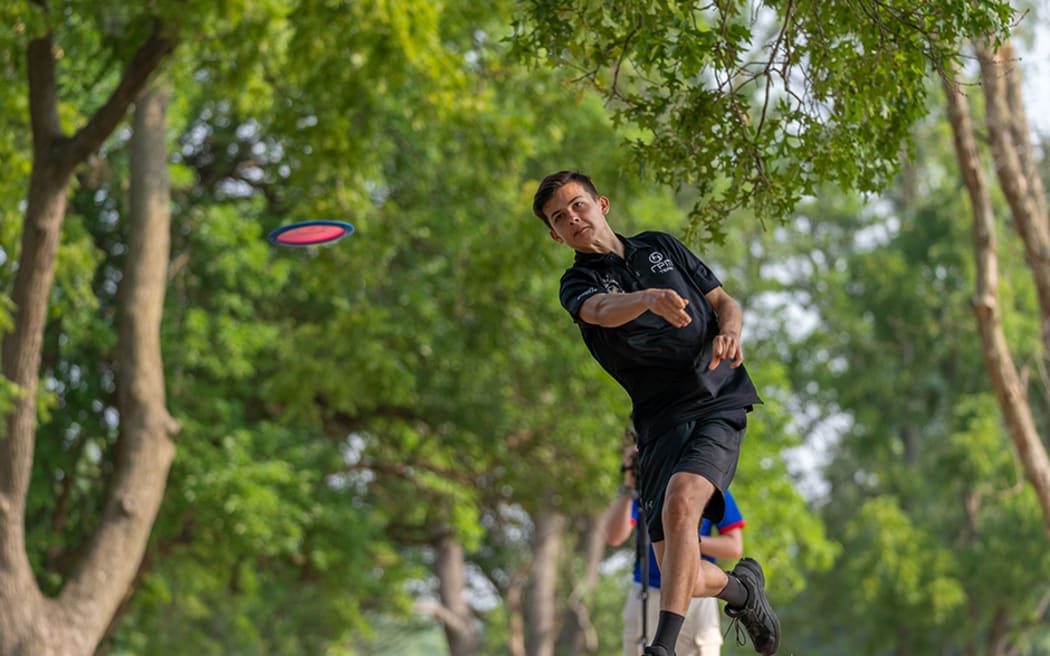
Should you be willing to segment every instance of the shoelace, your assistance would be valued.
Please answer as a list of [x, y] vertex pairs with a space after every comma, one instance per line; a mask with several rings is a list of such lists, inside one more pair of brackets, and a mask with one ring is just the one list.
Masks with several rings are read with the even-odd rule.
[[739, 621], [739, 616], [734, 616], [723, 635], [723, 640], [725, 640], [731, 630], [735, 629], [735, 638], [738, 645], [742, 647], [747, 646], [747, 637], [748, 635], [745, 629]]

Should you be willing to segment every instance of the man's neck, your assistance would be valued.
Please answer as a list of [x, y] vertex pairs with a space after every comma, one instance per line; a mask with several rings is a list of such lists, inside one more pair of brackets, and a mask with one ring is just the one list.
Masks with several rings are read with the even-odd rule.
[[614, 253], [622, 259], [625, 257], [625, 250], [623, 242], [614, 232], [610, 230], [607, 235], [603, 235], [594, 240], [588, 247], [580, 252], [598, 254]]

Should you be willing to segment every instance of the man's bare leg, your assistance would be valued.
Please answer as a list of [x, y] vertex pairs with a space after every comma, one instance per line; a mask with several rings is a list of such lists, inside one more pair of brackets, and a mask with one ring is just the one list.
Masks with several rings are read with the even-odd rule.
[[661, 609], [684, 615], [697, 587], [703, 588], [699, 539], [698, 532], [703, 511], [715, 490], [711, 482], [696, 474], [680, 472], [672, 476], [665, 493], [662, 516], [665, 539], [656, 554], [661, 574]]
[[649, 654], [671, 655], [694, 592], [702, 575], [698, 530], [703, 510], [714, 492], [714, 486], [709, 480], [695, 474], [680, 472], [672, 476], [665, 491], [661, 519], [664, 531], [664, 540], [653, 544], [661, 574], [661, 609], [660, 616]]
[[775, 655], [780, 643], [780, 624], [764, 593], [764, 575], [759, 564], [750, 558], [742, 558], [731, 576], [713, 563], [702, 560], [698, 529], [703, 510], [715, 490], [710, 482], [697, 475], [680, 472], [672, 477], [666, 492], [662, 517], [665, 540], [652, 544], [661, 573], [662, 587], [660, 620], [652, 645], [656, 650], [646, 654], [673, 655], [675, 643], [691, 598], [712, 596], [727, 601], [726, 613], [739, 619], [747, 630], [758, 653], [767, 656]]

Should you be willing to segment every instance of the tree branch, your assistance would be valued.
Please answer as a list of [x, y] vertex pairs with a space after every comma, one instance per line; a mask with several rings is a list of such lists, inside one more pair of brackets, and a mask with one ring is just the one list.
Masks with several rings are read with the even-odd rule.
[[88, 122], [73, 137], [69, 155], [72, 162], [76, 163], [84, 160], [99, 149], [126, 114], [128, 108], [144, 90], [151, 75], [159, 65], [176, 47], [178, 40], [175, 30], [158, 22], [149, 36], [131, 59], [120, 81], [107, 100], [95, 113]]
[[29, 42], [27, 49], [27, 69], [31, 128], [36, 160], [40, 162], [42, 153], [55, 141], [63, 136], [57, 112], [55, 70], [55, 64], [52, 52], [53, 48], [52, 34], [49, 32], [43, 36]]

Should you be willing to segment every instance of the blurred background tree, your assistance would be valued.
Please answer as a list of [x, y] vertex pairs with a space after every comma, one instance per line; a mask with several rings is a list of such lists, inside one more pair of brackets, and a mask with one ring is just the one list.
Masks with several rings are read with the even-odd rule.
[[[156, 83], [166, 91], [171, 250], [160, 335], [166, 397], [162, 408], [181, 424], [163, 500], [141, 559], [108, 554], [122, 572], [106, 597], [86, 598], [94, 623], [76, 639], [56, 631], [43, 648], [5, 645], [0, 653], [282, 653], [617, 654], [628, 559], [604, 552], [595, 522], [614, 493], [629, 401], [592, 360], [556, 299], [559, 274], [572, 260], [528, 210], [537, 180], [554, 169], [581, 168], [611, 197], [618, 232], [663, 229], [685, 236], [745, 305], [747, 357], [767, 404], [754, 413], [734, 490], [748, 518], [746, 550], [767, 565], [772, 595], [786, 622], [784, 653], [1036, 654], [1047, 647], [1048, 568], [1035, 499], [1009, 449], [967, 306], [974, 286], [966, 214], [944, 122], [916, 118], [943, 112], [926, 83], [930, 56], [917, 32], [905, 30], [869, 60], [841, 49], [828, 61], [826, 89], [854, 99], [840, 121], [890, 122], [883, 140], [837, 139], [816, 151], [824, 168], [788, 167], [768, 198], [696, 227], [707, 178], [668, 165], [705, 166], [715, 190], [730, 190], [738, 168], [722, 152], [668, 140], [686, 133], [734, 148], [729, 134], [775, 150], [782, 133], [758, 126], [761, 96], [742, 89], [754, 128], [734, 132], [739, 116], [675, 108], [684, 119], [659, 133], [608, 92], [609, 68], [585, 78], [559, 67], [521, 65], [522, 36], [576, 27], [555, 60], [601, 50], [600, 38], [625, 36], [638, 18], [650, 33], [629, 43], [700, 70], [714, 32], [673, 42], [683, 16], [660, 3], [642, 3], [630, 12], [547, 4], [375, 1], [340, 4], [275, 0], [262, 3], [25, 3], [3, 8], [14, 29], [2, 36], [4, 168], [0, 175], [0, 274], [5, 353], [21, 308], [11, 303], [32, 217], [27, 190], [52, 151], [33, 150], [26, 52], [47, 33], [54, 62], [61, 134], [76, 134], [106, 102], [154, 25], [178, 27]], [[25, 523], [24, 552], [40, 595], [27, 605], [22, 588], [0, 586], [3, 626], [26, 632], [67, 616], [49, 613], [84, 572], [84, 555], [110, 517], [114, 487], [128, 473], [118, 453], [128, 431], [118, 325], [128, 267], [142, 230], [133, 219], [135, 93], [96, 150], [68, 164], [69, 189], [48, 181], [69, 205], [50, 219], [60, 234], [41, 338], [38, 393], [19, 397], [8, 368], [0, 399], [9, 417], [31, 405], [36, 428], [18, 439], [32, 447], [24, 517], [7, 513], [1, 577], [19, 573], [12, 527]], [[1032, 283], [1024, 276], [1020, 244], [1002, 239], [1004, 326], [1021, 359], [1042, 353]], [[332, 248], [273, 250], [262, 237], [275, 226], [306, 218], [346, 218], [358, 232]], [[943, 46], [1002, 25], [1004, 6], [990, 3], [968, 14], [949, 1], [927, 8]], [[691, 73], [638, 62], [622, 88], [676, 98]], [[804, 26], [833, 25], [838, 39], [867, 29], [854, 13], [787, 13]], [[727, 9], [723, 64], [750, 39], [744, 14]], [[885, 193], [860, 196], [818, 182], [860, 180]], [[901, 142], [911, 139], [917, 152], [894, 183]], [[834, 162], [852, 157], [858, 168], [827, 178]], [[826, 125], [791, 147], [842, 133]], [[745, 183], [737, 200], [763, 196]]]

